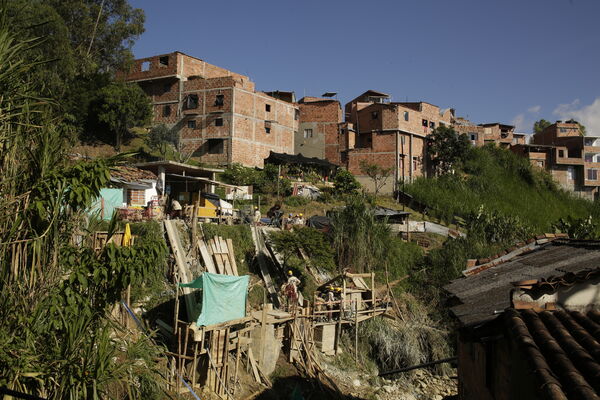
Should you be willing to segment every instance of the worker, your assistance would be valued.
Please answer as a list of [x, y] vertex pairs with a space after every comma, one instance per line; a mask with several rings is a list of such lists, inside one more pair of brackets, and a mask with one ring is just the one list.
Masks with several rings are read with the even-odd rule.
[[333, 310], [335, 306], [336, 301], [334, 292], [332, 286], [327, 286], [326, 291], [327, 289], [327, 300], [328, 318], [330, 322], [333, 318]]
[[294, 276], [292, 271], [290, 269], [287, 274], [288, 276], [287, 283], [283, 286], [285, 286], [284, 292], [286, 295], [288, 303], [288, 311], [294, 309], [298, 302], [298, 287], [301, 282], [298, 278]]
[[297, 224], [300, 225], [304, 225], [305, 223], [304, 218], [303, 220], [303, 215], [304, 214], [300, 213], [297, 220]]
[[181, 204], [176, 200], [178, 199], [173, 199], [171, 203], [172, 213], [173, 218], [177, 219], [181, 217], [182, 208]]
[[254, 214], [254, 221], [255, 225], [258, 225], [260, 223], [261, 217], [261, 213], [258, 207], [255, 207]]

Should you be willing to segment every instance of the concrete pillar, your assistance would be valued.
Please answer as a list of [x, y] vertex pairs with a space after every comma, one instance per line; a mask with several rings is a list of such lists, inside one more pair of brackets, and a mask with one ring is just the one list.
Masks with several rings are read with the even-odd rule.
[[165, 194], [166, 188], [166, 178], [165, 169], [163, 166], [159, 166], [158, 169], [158, 178], [157, 187], [161, 194]]

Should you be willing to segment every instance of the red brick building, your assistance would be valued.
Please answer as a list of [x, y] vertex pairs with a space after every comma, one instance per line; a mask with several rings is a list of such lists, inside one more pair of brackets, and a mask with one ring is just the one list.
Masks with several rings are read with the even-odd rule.
[[294, 135], [299, 125], [299, 111], [293, 96], [274, 95], [288, 92], [273, 92], [269, 95], [256, 90], [253, 82], [246, 76], [209, 64], [202, 60], [179, 52], [135, 60], [129, 72], [122, 77], [128, 82], [137, 82], [151, 98], [154, 112], [153, 122], [165, 124], [179, 133], [180, 146], [195, 159], [208, 164], [225, 165], [237, 162], [245, 165], [262, 167], [264, 158], [268, 157], [270, 151], [293, 154], [294, 150]]
[[527, 156], [533, 164], [549, 171], [560, 186], [577, 194], [590, 199], [598, 198], [600, 183], [600, 137], [583, 136], [579, 124], [575, 121], [564, 122], [558, 121], [542, 131], [533, 135], [530, 146], [514, 146], [513, 151]]
[[327, 98], [305, 97], [299, 100], [298, 104], [300, 112], [300, 126], [295, 141], [295, 153], [310, 157], [315, 157], [327, 160], [340, 165], [340, 141], [339, 139], [340, 129], [343, 119], [341, 106], [338, 100]]
[[361, 170], [361, 161], [377, 164], [385, 168], [391, 168], [394, 175], [383, 190], [389, 192], [393, 191], [394, 181], [405, 180], [412, 180], [417, 177], [425, 175], [427, 170], [426, 159], [426, 138], [437, 127], [441, 125], [451, 125], [455, 113], [452, 109], [442, 110], [437, 106], [424, 102], [390, 102], [390, 95], [372, 90], [369, 90], [345, 105], [346, 120], [353, 125], [355, 132], [355, 140], [348, 140], [341, 134], [340, 139], [346, 143], [346, 147], [342, 146], [342, 163], [364, 184], [368, 186], [370, 182]]

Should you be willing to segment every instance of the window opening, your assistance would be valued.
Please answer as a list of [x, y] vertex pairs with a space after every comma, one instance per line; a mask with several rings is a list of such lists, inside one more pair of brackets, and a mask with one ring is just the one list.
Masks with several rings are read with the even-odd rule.
[[222, 139], [208, 139], [207, 144], [208, 142], [208, 153], [211, 154], [222, 154], [224, 151], [224, 140]]

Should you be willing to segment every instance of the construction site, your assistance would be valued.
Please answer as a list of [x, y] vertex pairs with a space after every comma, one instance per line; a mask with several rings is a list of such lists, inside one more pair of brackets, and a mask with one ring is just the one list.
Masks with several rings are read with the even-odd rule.
[[[148, 322], [158, 330], [158, 337], [167, 345], [170, 368], [169, 383], [174, 392], [182, 394], [209, 393], [217, 398], [232, 399], [252, 398], [273, 387], [270, 378], [282, 359], [297, 369], [299, 375], [316, 383], [318, 392], [336, 398], [344, 398], [343, 392], [321, 364], [323, 356], [334, 356], [343, 351], [340, 338], [343, 330], [351, 326], [358, 341], [358, 325], [370, 319], [385, 316], [392, 318], [389, 296], [386, 292], [375, 290], [375, 273], [353, 273], [345, 271], [335, 277], [307, 259], [307, 269], [319, 287], [309, 299], [296, 288], [295, 276], [284, 268], [282, 257], [274, 248], [268, 234], [276, 228], [254, 225], [250, 226], [255, 252], [254, 263], [261, 279], [240, 274], [233, 241], [219, 236], [208, 238], [203, 233], [203, 224], [197, 224], [195, 231], [188, 220], [164, 220], [164, 231], [171, 251], [172, 263], [171, 274], [177, 289], [175, 298], [159, 309]], [[247, 300], [249, 285], [260, 286], [263, 290], [263, 300], [259, 307], [252, 307]]]

